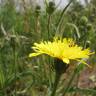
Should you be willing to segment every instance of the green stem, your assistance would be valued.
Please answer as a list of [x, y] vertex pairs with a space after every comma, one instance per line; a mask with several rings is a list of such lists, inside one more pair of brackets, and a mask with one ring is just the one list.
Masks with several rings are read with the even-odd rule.
[[[48, 26], [47, 24], [48, 29], [47, 40], [50, 40], [50, 29], [51, 19], [51, 15], [48, 15]], [[51, 60], [50, 62], [50, 57], [48, 58], [49, 68], [49, 76], [50, 80], [49, 78], [50, 87], [51, 85], [52, 76], [51, 73], [51, 68], [50, 64]]]
[[64, 88], [63, 95], [61, 96], [65, 96], [71, 85], [75, 77], [77, 72], [77, 68], [76, 68], [73, 73], [71, 79], [70, 79], [68, 84], [66, 88], [65, 90]]
[[86, 88], [82, 88], [74, 87], [76, 88], [72, 87], [68, 90], [69, 93], [76, 92], [86, 94], [87, 93], [88, 94], [92, 94], [90, 95], [94, 94], [96, 96], [96, 90], [94, 89]]
[[63, 16], [65, 12], [70, 5], [74, 0], [71, 0], [63, 10], [57, 23], [57, 24], [56, 28], [57, 27], [55, 36], [56, 35], [58, 35], [58, 30], [61, 22], [63, 18]]
[[50, 25], [51, 19], [51, 15], [49, 15], [48, 20], [48, 41], [50, 38]]
[[57, 87], [59, 83], [61, 75], [60, 74], [56, 74], [55, 79], [53, 90], [51, 94], [51, 96], [55, 96]]
[[16, 46], [15, 41], [15, 37], [12, 37], [12, 41], [11, 39], [12, 43], [12, 45], [11, 45], [13, 49], [13, 53], [14, 61], [13, 60], [14, 64], [14, 72], [15, 84], [15, 89], [14, 92], [15, 90], [14, 95], [17, 96], [16, 91], [17, 91], [16, 86], [16, 77], [17, 73], [16, 66], [17, 68], [16, 63]]
[[[14, 49], [13, 52], [14, 50], [13, 56], [14, 54], [14, 71], [15, 81], [16, 79], [17, 72], [16, 67], [16, 56], [15, 47]], [[17, 96], [16, 91], [17, 90], [15, 86], [15, 96]], [[16, 80], [15, 83], [16, 85]], [[14, 43], [15, 43], [15, 42], [14, 41]]]

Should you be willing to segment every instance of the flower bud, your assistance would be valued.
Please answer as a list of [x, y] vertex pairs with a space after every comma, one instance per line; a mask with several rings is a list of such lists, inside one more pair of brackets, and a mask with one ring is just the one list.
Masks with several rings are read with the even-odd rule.
[[47, 9], [46, 9], [48, 14], [50, 15], [54, 12], [55, 8], [55, 3], [51, 1], [50, 1], [47, 7]]
[[82, 16], [80, 20], [80, 24], [82, 25], [86, 25], [88, 22], [88, 20], [86, 16]]
[[41, 9], [40, 5], [37, 5], [35, 9], [36, 16], [38, 17], [39, 16], [41, 11], [40, 12]]

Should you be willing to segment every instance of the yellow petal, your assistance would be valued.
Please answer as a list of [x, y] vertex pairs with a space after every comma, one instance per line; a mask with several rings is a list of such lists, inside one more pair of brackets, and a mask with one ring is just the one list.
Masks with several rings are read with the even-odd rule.
[[32, 57], [40, 55], [42, 53], [31, 53], [30, 52], [29, 57]]
[[69, 64], [70, 63], [69, 59], [65, 58], [63, 58], [63, 62]]
[[90, 68], [92, 68], [92, 66], [91, 66], [84, 61], [85, 60], [81, 60], [75, 59], [78, 61], [86, 65]]

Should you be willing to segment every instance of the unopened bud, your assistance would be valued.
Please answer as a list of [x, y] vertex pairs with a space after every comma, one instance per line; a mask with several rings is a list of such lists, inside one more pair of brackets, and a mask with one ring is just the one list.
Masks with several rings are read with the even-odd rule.
[[51, 15], [54, 11], [55, 9], [55, 3], [51, 1], [50, 1], [48, 6], [47, 9], [47, 13]]
[[88, 22], [88, 20], [86, 16], [82, 16], [80, 20], [80, 24], [82, 25], [86, 25]]
[[36, 16], [39, 16], [41, 11], [41, 9], [40, 5], [37, 5], [35, 9]]

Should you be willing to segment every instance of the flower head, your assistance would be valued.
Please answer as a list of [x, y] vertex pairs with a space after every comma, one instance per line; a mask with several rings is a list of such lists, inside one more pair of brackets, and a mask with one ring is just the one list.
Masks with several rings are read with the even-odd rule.
[[[88, 48], [86, 49], [84, 49], [76, 44], [75, 43], [72, 38], [66, 39], [67, 38], [61, 39], [56, 38], [52, 41], [44, 41], [40, 43], [34, 43], [34, 46], [31, 48], [35, 51], [34, 53], [30, 53], [29, 56], [30, 57], [39, 56], [37, 55], [45, 54], [49, 55], [49, 56], [57, 58], [63, 61], [64, 63], [69, 64], [70, 62], [70, 60], [76, 60], [78, 61], [83, 58], [87, 58], [90, 57], [88, 56], [92, 54]], [[85, 61], [81, 62], [85, 64], [87, 64], [83, 62]]]

